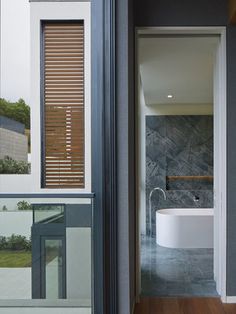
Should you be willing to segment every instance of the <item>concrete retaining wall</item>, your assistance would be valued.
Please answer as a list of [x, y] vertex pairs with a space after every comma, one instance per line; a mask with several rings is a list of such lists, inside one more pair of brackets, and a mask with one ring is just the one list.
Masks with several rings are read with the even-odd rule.
[[26, 161], [27, 163], [28, 151], [28, 141], [27, 136], [13, 131], [2, 128], [0, 128], [0, 159], [2, 159], [6, 156], [8, 156], [18, 161]]

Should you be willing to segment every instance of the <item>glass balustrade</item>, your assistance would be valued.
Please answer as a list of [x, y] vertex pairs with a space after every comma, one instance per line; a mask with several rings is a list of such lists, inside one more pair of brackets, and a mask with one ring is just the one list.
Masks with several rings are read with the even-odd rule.
[[91, 299], [92, 293], [92, 261], [91, 257], [92, 237], [93, 195], [86, 197], [68, 197], [40, 195], [32, 198], [29, 194], [27, 197], [0, 198], [0, 305], [9, 301], [20, 302], [26, 305], [44, 305], [75, 306], [92, 309]]

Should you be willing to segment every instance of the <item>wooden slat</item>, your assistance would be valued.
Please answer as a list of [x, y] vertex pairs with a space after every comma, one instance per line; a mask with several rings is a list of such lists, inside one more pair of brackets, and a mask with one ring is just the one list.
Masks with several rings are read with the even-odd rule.
[[185, 180], [198, 180], [213, 181], [213, 176], [167, 176], [166, 179], [170, 181]]
[[82, 23], [56, 23], [46, 23], [44, 27], [44, 62], [45, 74], [44, 81], [45, 89], [44, 93], [45, 117], [45, 187], [50, 188], [84, 188], [84, 94], [84, 28]]
[[229, 0], [228, 3], [229, 1], [229, 6], [228, 4], [229, 10], [229, 21], [231, 24], [235, 24], [236, 22], [236, 0]]
[[[60, 173], [64, 173], [64, 172], [66, 173], [70, 171], [74, 173], [75, 172], [79, 172], [83, 171], [84, 165], [82, 164], [80, 165], [79, 163], [78, 165], [71, 167], [73, 166], [62, 167], [64, 168], [60, 170]], [[47, 168], [49, 172], [49, 174], [54, 173], [57, 171], [54, 170], [57, 169], [52, 166], [50, 167], [49, 165]], [[58, 170], [57, 172], [58, 173]]]

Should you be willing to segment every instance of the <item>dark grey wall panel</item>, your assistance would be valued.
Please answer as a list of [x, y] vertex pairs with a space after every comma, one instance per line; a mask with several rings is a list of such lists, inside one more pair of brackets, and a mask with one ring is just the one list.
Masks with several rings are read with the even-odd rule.
[[227, 169], [228, 167], [227, 185], [228, 189], [227, 190], [227, 294], [232, 296], [236, 296], [236, 226], [236, 193], [235, 195], [236, 187], [236, 134], [235, 130], [236, 112], [236, 27], [230, 26], [227, 29], [227, 133], [228, 137], [227, 152]]
[[129, 55], [128, 64], [129, 69], [128, 76], [128, 86], [129, 96], [128, 100], [129, 116], [129, 124], [128, 128], [129, 132], [128, 134], [129, 138], [129, 209], [130, 245], [129, 249], [130, 259], [130, 312], [132, 313], [133, 306], [135, 302], [136, 290], [136, 176], [136, 169], [134, 160], [136, 155], [135, 150], [135, 91], [135, 70], [134, 57], [135, 53], [134, 42], [134, 25], [133, 2], [136, 0], [130, 0], [129, 3], [128, 26], [129, 45], [128, 46], [128, 57]]
[[135, 291], [135, 226], [134, 189], [135, 185], [134, 176], [134, 105], [133, 97], [134, 93], [133, 56], [133, 51], [134, 47], [133, 42], [133, 36], [134, 30], [132, 20], [132, 5], [131, 1], [125, 0], [118, 0], [116, 8], [117, 32], [116, 50], [117, 56], [117, 60], [116, 64], [117, 74], [116, 80], [117, 84], [117, 177], [117, 194], [118, 230], [118, 288], [119, 292], [118, 301], [118, 313], [125, 314], [131, 313], [134, 301]]
[[91, 227], [92, 221], [92, 213], [91, 208], [92, 208], [91, 204], [66, 204], [66, 227], [70, 228], [74, 227], [79, 228], [77, 227], [84, 228]]
[[139, 0], [135, 2], [135, 22], [136, 26], [173, 26], [177, 25], [186, 26], [194, 26], [225, 25], [227, 22], [227, 0], [150, 0], [142, 1], [144, 0]]

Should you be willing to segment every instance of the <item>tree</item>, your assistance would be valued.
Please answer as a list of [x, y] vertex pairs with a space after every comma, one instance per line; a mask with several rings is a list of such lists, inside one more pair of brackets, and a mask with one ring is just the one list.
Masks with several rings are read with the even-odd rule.
[[24, 100], [20, 98], [17, 102], [14, 103], [6, 100], [2, 98], [0, 98], [0, 116], [3, 116], [14, 120], [24, 124], [26, 128], [26, 129], [30, 129], [30, 107], [26, 104]]
[[22, 200], [24, 201], [19, 201], [17, 204], [18, 210], [32, 210], [32, 205], [26, 201]]

